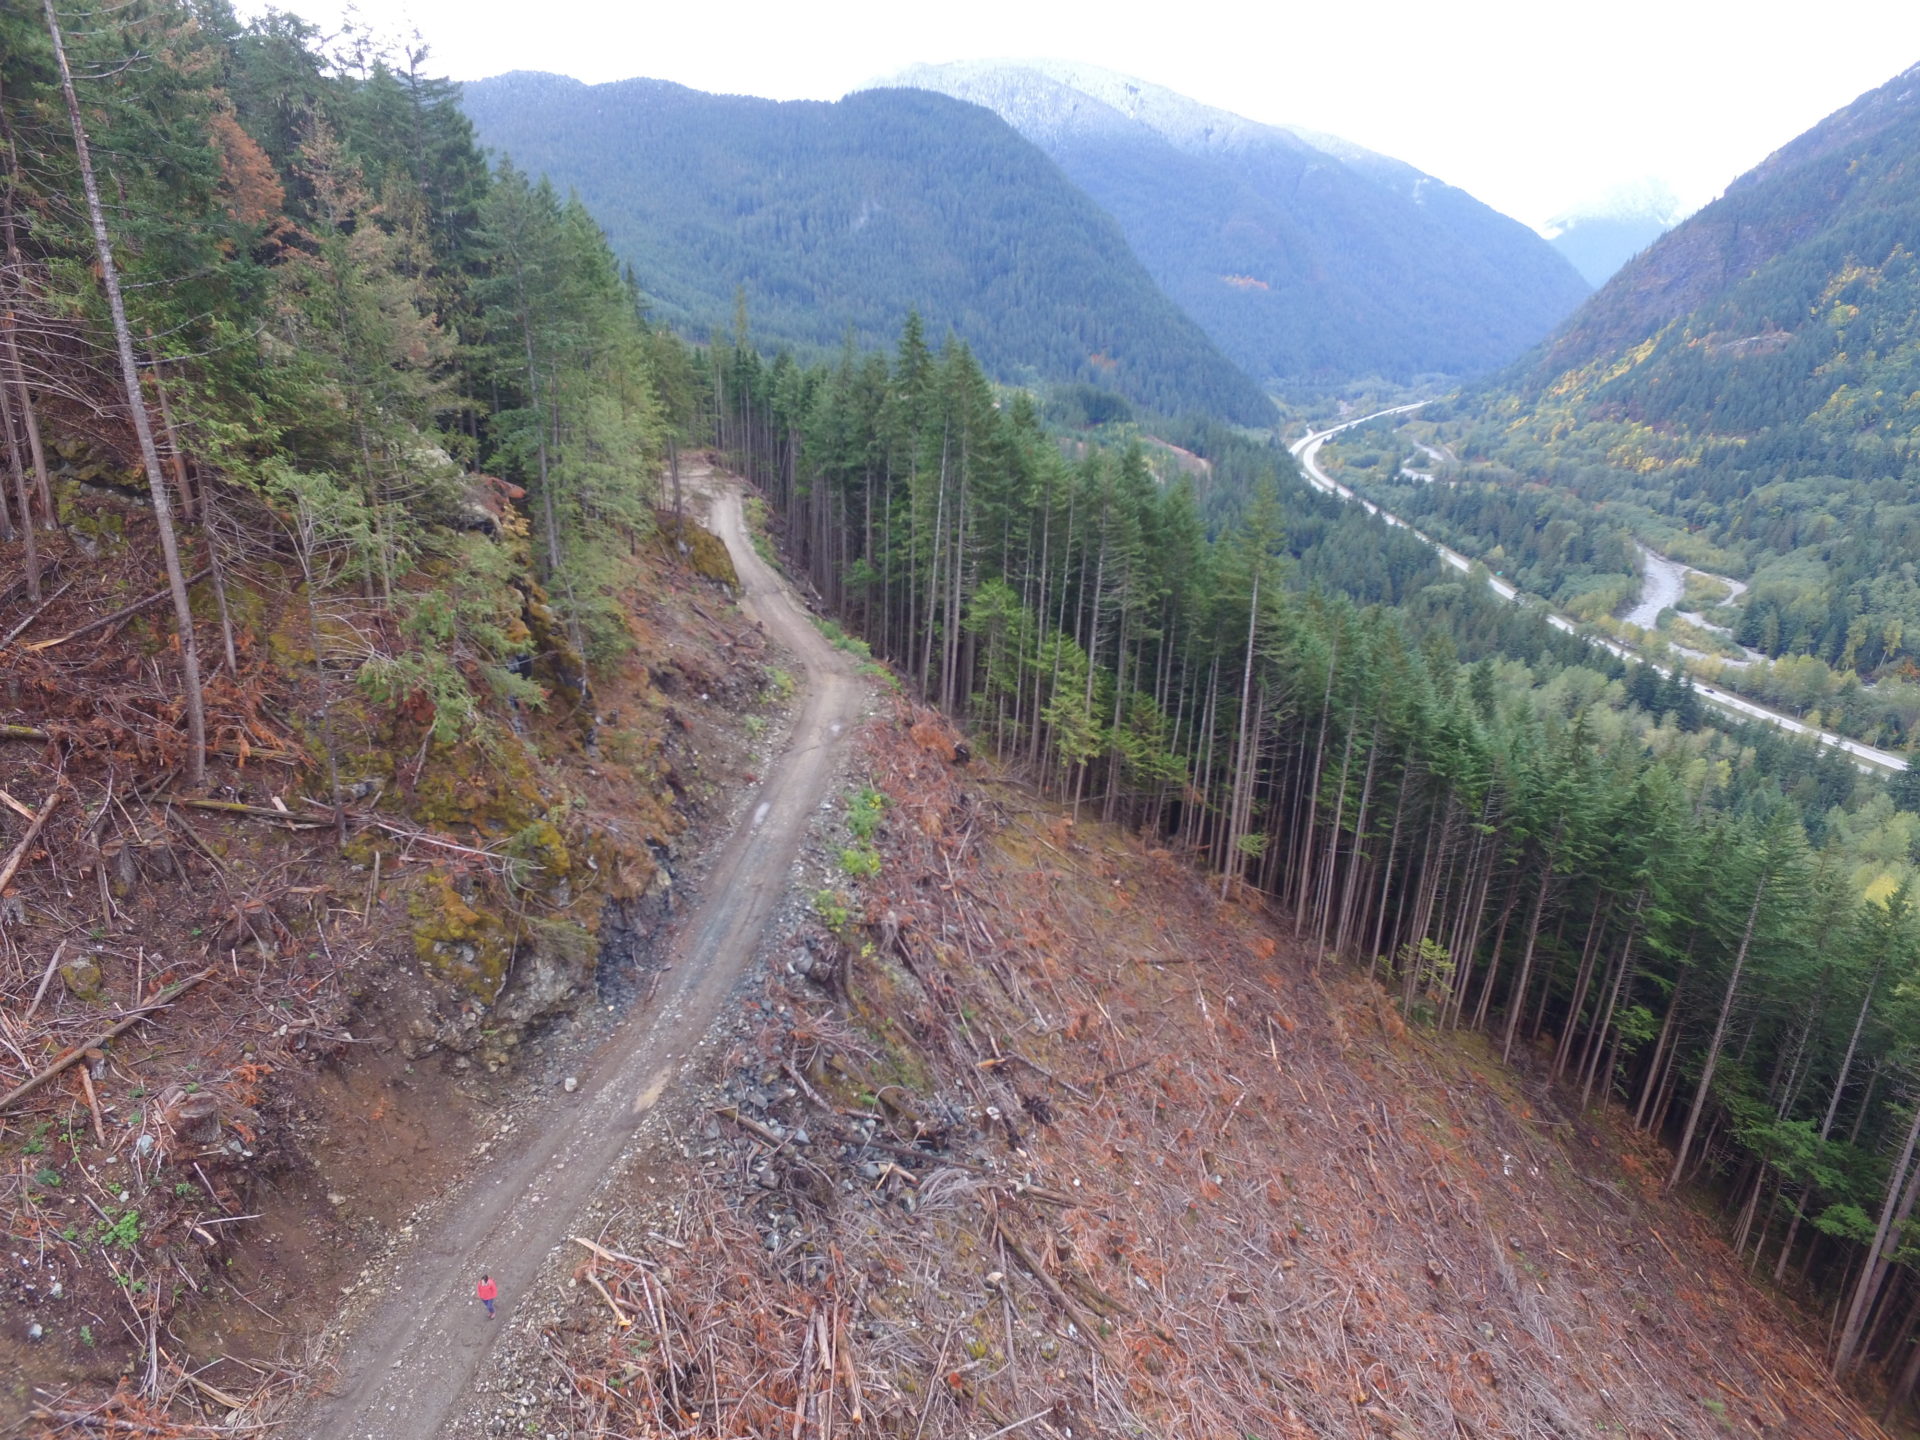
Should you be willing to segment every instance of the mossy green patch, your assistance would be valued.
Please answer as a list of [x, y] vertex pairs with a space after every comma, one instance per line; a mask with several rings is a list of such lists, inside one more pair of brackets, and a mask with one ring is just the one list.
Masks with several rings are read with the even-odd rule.
[[493, 836], [513, 835], [545, 816], [550, 806], [537, 781], [530, 756], [518, 738], [510, 735], [489, 735], [484, 738], [468, 738], [451, 745], [431, 745], [414, 788], [408, 812], [419, 821], [430, 826], [467, 825]]
[[316, 658], [303, 585], [289, 593], [291, 602], [280, 613], [275, 622], [266, 632], [266, 642], [270, 656], [277, 665], [286, 668], [313, 666]]
[[472, 903], [444, 875], [431, 878], [408, 902], [414, 922], [413, 943], [417, 960], [430, 973], [490, 1003], [496, 998], [509, 972], [514, 949], [513, 928], [505, 918]]
[[551, 896], [569, 894], [575, 863], [565, 837], [549, 815], [531, 821], [513, 834], [504, 848], [512, 863], [510, 877], [513, 884], [522, 891], [532, 891]]
[[[534, 678], [544, 685], [562, 706], [574, 704], [587, 694], [587, 664], [567, 629], [554, 610], [544, 589], [531, 580], [521, 580], [517, 584], [523, 595], [521, 618], [526, 628], [534, 658]], [[592, 717], [587, 707], [581, 706], [583, 724], [590, 725]]]
[[670, 510], [656, 510], [659, 540], [671, 559], [678, 554], [700, 577], [738, 588], [739, 583], [736, 568], [724, 543], [717, 535], [684, 516], [676, 517]]

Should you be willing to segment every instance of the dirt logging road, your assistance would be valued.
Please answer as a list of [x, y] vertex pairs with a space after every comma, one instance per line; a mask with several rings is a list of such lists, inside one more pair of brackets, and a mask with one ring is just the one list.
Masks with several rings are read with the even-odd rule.
[[[702, 880], [697, 904], [677, 934], [667, 971], [652, 1003], [625, 1020], [554, 1124], [532, 1125], [517, 1149], [500, 1152], [417, 1238], [397, 1267], [383, 1299], [347, 1338], [340, 1354], [337, 1385], [299, 1429], [313, 1440], [421, 1440], [445, 1434], [494, 1358], [520, 1298], [528, 1293], [542, 1267], [575, 1231], [575, 1218], [606, 1180], [645, 1117], [691, 1065], [729, 992], [748, 966], [785, 891], [810, 820], [826, 796], [869, 691], [848, 657], [826, 642], [750, 542], [737, 483], [712, 483], [710, 522], [732, 554], [742, 585], [741, 608], [798, 659], [803, 671], [800, 707], [786, 745]], [[503, 1318], [490, 1324], [473, 1294], [482, 1271], [498, 1284]]]

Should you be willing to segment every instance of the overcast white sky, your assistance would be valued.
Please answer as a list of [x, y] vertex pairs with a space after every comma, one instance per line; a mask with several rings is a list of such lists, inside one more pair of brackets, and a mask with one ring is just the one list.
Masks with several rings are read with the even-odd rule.
[[[1536, 226], [1569, 205], [1646, 175], [1663, 178], [1690, 208], [1710, 199], [1734, 176], [1845, 102], [1920, 61], [1920, 4], [1912, 0], [1854, 0], [1826, 7], [1772, 0], [1607, 0], [1575, 6], [1548, 0], [1377, 0], [1377, 4], [1244, 0], [976, 0], [944, 5], [881, 0], [745, 0], [644, 4], [623, 0], [357, 0], [363, 21], [399, 34], [418, 26], [443, 73], [470, 80], [512, 69], [548, 70], [591, 81], [658, 76], [701, 89], [783, 98], [830, 99], [911, 62], [1006, 56], [1056, 56], [1119, 69], [1257, 120], [1313, 126], [1409, 162]], [[293, 0], [282, 7], [324, 25], [338, 20], [341, 0]]]

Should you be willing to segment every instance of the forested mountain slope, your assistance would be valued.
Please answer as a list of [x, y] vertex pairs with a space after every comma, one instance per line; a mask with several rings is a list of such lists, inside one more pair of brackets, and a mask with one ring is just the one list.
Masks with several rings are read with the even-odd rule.
[[[1920, 591], [1911, 574], [1920, 553], [1920, 509], [1912, 503], [1920, 469], [1920, 323], [1920, 69], [1912, 69], [1845, 107], [1735, 181], [1721, 197], [1641, 253], [1496, 390], [1468, 401], [1467, 457], [1498, 461], [1515, 481], [1543, 481], [1604, 508], [1589, 515], [1702, 567], [1753, 581], [1734, 622], [1738, 640], [1774, 656], [1806, 655], [1867, 675], [1912, 661], [1920, 640]], [[1504, 504], [1532, 503], [1511, 485]]]
[[624, 259], [638, 268], [656, 316], [693, 334], [732, 326], [737, 294], [743, 294], [756, 336], [817, 351], [835, 350], [850, 332], [863, 343], [884, 343], [908, 309], [918, 309], [937, 338], [951, 331], [973, 347], [992, 374], [1012, 382], [1091, 381], [1162, 412], [1211, 411], [1251, 425], [1269, 423], [1272, 411], [1264, 396], [1155, 285], [1116, 226], [1039, 151], [980, 108], [914, 90], [867, 92], [830, 104], [713, 95], [646, 78], [595, 86], [552, 75], [517, 72], [467, 86], [464, 103], [481, 139], [581, 196]]
[[1583, 299], [1590, 287], [1541, 237], [1465, 193], [1398, 161], [1327, 136], [1252, 122], [1141, 81], [1088, 66], [1033, 60], [916, 66], [887, 81], [954, 95], [990, 107], [1056, 159], [1069, 176], [1117, 219], [1155, 279], [1241, 366], [1258, 379], [1299, 383], [1375, 375], [1403, 381], [1423, 372], [1473, 374], [1504, 364], [1540, 338]]

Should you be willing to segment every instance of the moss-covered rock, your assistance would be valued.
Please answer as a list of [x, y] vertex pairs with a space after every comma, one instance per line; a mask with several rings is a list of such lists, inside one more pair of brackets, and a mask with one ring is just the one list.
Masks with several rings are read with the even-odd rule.
[[417, 961], [431, 974], [490, 1005], [504, 986], [515, 954], [513, 926], [501, 916], [470, 902], [445, 875], [433, 877], [410, 899], [409, 908], [414, 924], [412, 939]]
[[656, 510], [657, 534], [670, 555], [678, 555], [697, 575], [736, 588], [739, 584], [737, 572], [726, 545], [717, 535], [684, 516], [677, 517], [669, 510]]
[[451, 745], [431, 745], [406, 809], [417, 821], [436, 827], [466, 825], [496, 837], [514, 835], [544, 816], [551, 805], [537, 782], [530, 756], [518, 737], [497, 734], [463, 740]]
[[576, 862], [574, 856], [554, 817], [557, 811], [532, 821], [514, 834], [504, 848], [512, 863], [511, 880], [518, 891], [538, 895], [549, 905], [563, 907], [570, 905], [574, 896]]
[[138, 466], [123, 464], [116, 456], [98, 447], [82, 436], [68, 434], [54, 438], [49, 448], [50, 468], [60, 479], [86, 485], [106, 487], [138, 496], [146, 494], [145, 476]]
[[83, 1002], [94, 1003], [102, 998], [102, 970], [93, 956], [84, 955], [64, 962], [60, 967], [61, 977], [67, 992]]

